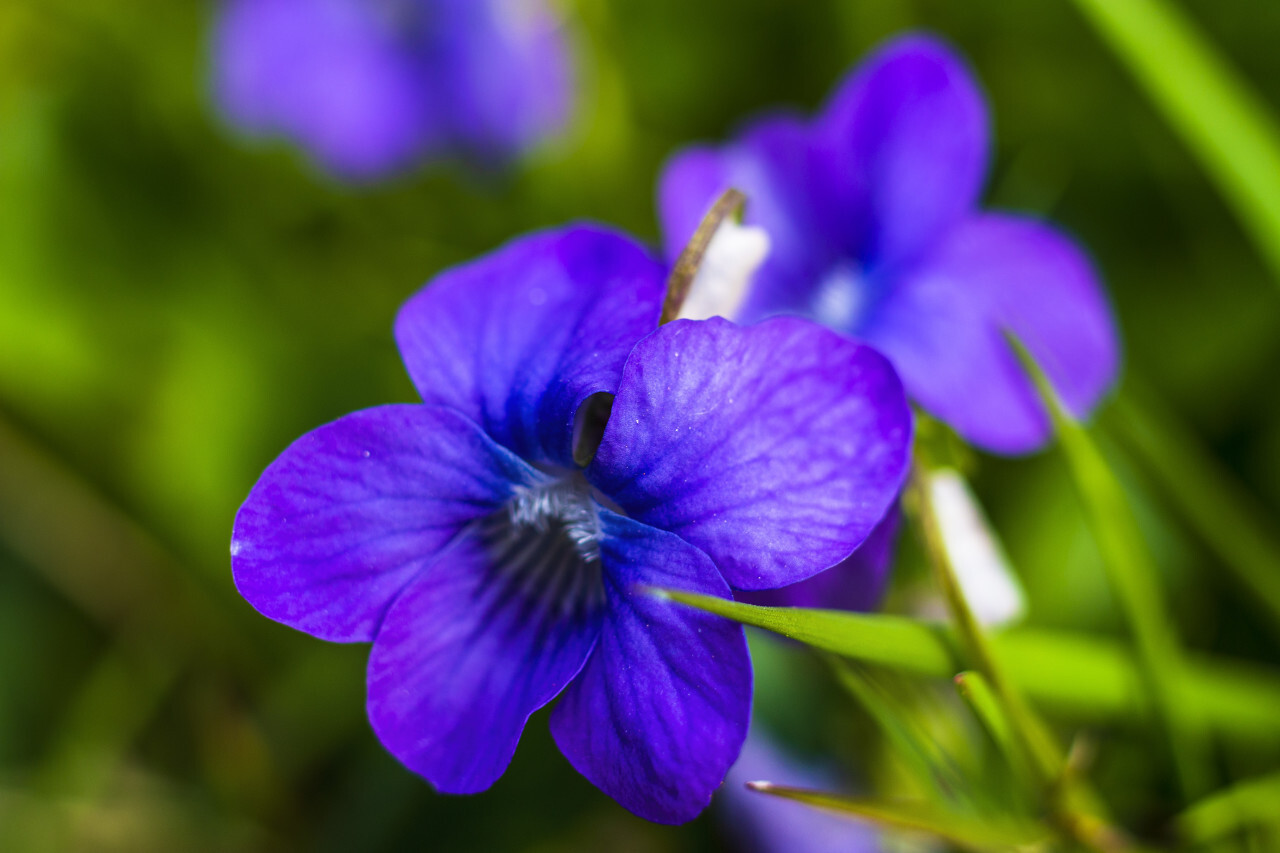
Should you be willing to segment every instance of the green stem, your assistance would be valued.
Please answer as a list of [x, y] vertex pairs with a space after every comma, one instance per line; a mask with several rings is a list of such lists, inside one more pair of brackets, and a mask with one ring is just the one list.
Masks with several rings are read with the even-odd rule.
[[1017, 736], [1020, 744], [1045, 783], [1057, 777], [1062, 765], [1062, 755], [1047, 730], [1034, 715], [1020, 693], [1006, 676], [990, 646], [985, 633], [968, 604], [942, 538], [941, 529], [927, 484], [921, 479], [930, 475], [917, 469], [908, 488], [911, 500], [906, 503], [919, 517], [919, 524], [925, 549], [966, 651], [990, 684]]
[[1013, 736], [1000, 744], [1005, 748], [1016, 747], [1009, 760], [1015, 771], [1030, 768], [1049, 802], [1055, 823], [1083, 846], [1100, 852], [1130, 848], [1122, 833], [1109, 827], [1102, 803], [1086, 783], [1065, 773], [1065, 759], [1050, 730], [1028, 705], [1023, 694], [1010, 679], [968, 603], [945, 544], [929, 484], [921, 480], [930, 476], [919, 461], [909, 491], [913, 500], [907, 502], [919, 514], [925, 547], [963, 642], [981, 669], [968, 682], [958, 681], [963, 693], [996, 738], [1003, 732]]

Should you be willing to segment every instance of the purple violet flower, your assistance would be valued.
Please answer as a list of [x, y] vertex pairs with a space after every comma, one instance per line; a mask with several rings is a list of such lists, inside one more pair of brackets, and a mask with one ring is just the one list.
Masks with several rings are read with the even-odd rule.
[[[703, 809], [741, 748], [748, 724], [752, 677], [742, 628], [645, 592], [643, 587], [674, 587], [719, 596], [798, 581], [846, 558], [885, 514], [905, 479], [912, 421], [901, 384], [886, 360], [872, 349], [803, 320], [783, 317], [744, 328], [719, 318], [658, 325], [665, 269], [629, 238], [582, 225], [522, 238], [479, 260], [444, 273], [401, 308], [396, 339], [422, 404], [384, 406], [350, 414], [297, 440], [264, 472], [235, 519], [231, 562], [239, 592], [264, 615], [326, 640], [373, 643], [368, 670], [368, 713], [377, 736], [396, 757], [444, 793], [486, 790], [505, 771], [529, 715], [561, 693], [549, 723], [561, 751], [587, 779], [634, 813], [658, 822], [685, 822]], [[575, 463], [592, 432], [584, 422], [604, 393], [616, 396], [594, 456], [585, 467]]]
[[227, 0], [215, 29], [213, 49], [215, 98], [229, 122], [253, 136], [282, 135], [301, 145], [320, 166], [342, 179], [378, 179], [434, 156], [461, 152], [483, 162], [506, 159], [562, 126], [570, 109], [571, 73], [558, 22], [541, 0]]
[[660, 182], [659, 205], [668, 250], [674, 258], [714, 198], [732, 185], [748, 196], [746, 222], [766, 229], [773, 245], [738, 319], [748, 322], [779, 313], [798, 313], [869, 342], [892, 359], [911, 397], [974, 444], [999, 453], [1028, 452], [1045, 442], [1049, 417], [1001, 332], [1007, 329], [1020, 337], [1039, 361], [1070, 411], [1082, 417], [1094, 406], [1117, 374], [1118, 344], [1107, 301], [1088, 260], [1074, 242], [1051, 227], [1025, 217], [976, 209], [989, 158], [988, 121], [983, 98], [967, 67], [947, 46], [925, 35], [907, 35], [882, 46], [844, 81], [814, 121], [778, 114], [753, 123], [730, 146], [688, 148], [668, 162]]

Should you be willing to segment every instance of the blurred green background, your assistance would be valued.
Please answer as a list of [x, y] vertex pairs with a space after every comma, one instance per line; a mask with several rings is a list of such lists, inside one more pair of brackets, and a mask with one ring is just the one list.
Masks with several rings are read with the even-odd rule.
[[[693, 851], [725, 845], [713, 814], [683, 828], [654, 827], [628, 815], [578, 776], [554, 750], [541, 713], [532, 721], [509, 773], [486, 795], [440, 798], [381, 749], [363, 718], [365, 647], [324, 644], [261, 618], [233, 591], [227, 549], [234, 512], [263, 467], [297, 435], [356, 408], [414, 399], [389, 333], [397, 306], [435, 272], [531, 228], [591, 217], [657, 241], [652, 186], [664, 156], [695, 139], [723, 139], [755, 111], [780, 104], [814, 110], [844, 71], [881, 38], [913, 26], [939, 31], [969, 56], [990, 97], [997, 139], [988, 203], [1049, 215], [1089, 246], [1110, 287], [1126, 346], [1125, 388], [1140, 387], [1201, 441], [1272, 521], [1280, 512], [1280, 290], [1211, 180], [1102, 40], [1068, 0], [1013, 4], [999, 0], [576, 0], [566, 5], [582, 82], [576, 121], [566, 135], [505, 175], [478, 177], [437, 165], [385, 186], [354, 191], [325, 180], [284, 144], [244, 146], [209, 111], [206, 35], [215, 4], [175, 0], [3, 0], [0, 4], [0, 848], [70, 850], [276, 850]], [[1119, 635], [1122, 626], [1061, 458], [1049, 452], [1023, 460], [981, 459], [973, 478], [1029, 592], [1033, 622]], [[1138, 472], [1124, 467], [1189, 647], [1280, 664], [1278, 636]], [[760, 712], [799, 749], [837, 748], [875, 776], [865, 719], [830, 688], [821, 668], [800, 649], [757, 641]], [[1280, 109], [1280, 4], [1255, 0], [1195, 0], [1182, 6], [1274, 110]], [[1141, 734], [1100, 731], [1099, 785], [1124, 821], [1140, 827], [1167, 817], [1167, 769]], [[1276, 766], [1274, 752], [1219, 751], [1223, 779]], [[902, 601], [916, 555], [908, 541], [894, 601]]]

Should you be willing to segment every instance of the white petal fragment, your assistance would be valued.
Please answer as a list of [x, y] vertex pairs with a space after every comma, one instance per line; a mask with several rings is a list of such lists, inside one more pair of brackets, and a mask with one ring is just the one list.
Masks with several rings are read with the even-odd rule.
[[941, 468], [928, 475], [928, 496], [933, 506], [943, 542], [963, 593], [978, 622], [990, 626], [1000, 626], [1020, 620], [1025, 614], [1025, 594], [1007, 558], [986, 517], [963, 477], [953, 469]]
[[732, 320], [745, 299], [752, 278], [767, 256], [770, 248], [769, 236], [762, 228], [742, 225], [726, 218], [712, 237], [678, 316], [682, 319], [703, 320], [717, 315]]

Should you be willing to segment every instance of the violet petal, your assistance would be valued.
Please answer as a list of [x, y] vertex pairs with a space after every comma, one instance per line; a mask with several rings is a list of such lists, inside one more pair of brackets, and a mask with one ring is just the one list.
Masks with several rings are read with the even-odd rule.
[[602, 510], [602, 555], [609, 606], [595, 651], [551, 714], [551, 731], [564, 755], [587, 779], [630, 811], [651, 821], [674, 824], [690, 820], [704, 808], [738, 754], [746, 734], [750, 714], [752, 673], [742, 626], [648, 594], [641, 586], [670, 587], [726, 598], [730, 592], [708, 556], [676, 536]]
[[919, 266], [903, 277], [865, 332], [866, 339], [890, 356], [912, 397], [974, 444], [999, 453], [1027, 452], [1041, 446], [1049, 435], [1048, 416], [1032, 384], [1001, 332], [1008, 328], [1023, 341], [1042, 366], [1070, 411], [1081, 417], [1089, 412], [1115, 378], [1119, 358], [1117, 337], [1103, 290], [1086, 257], [1073, 242], [1051, 227], [1023, 218], [1005, 215], [976, 215], [955, 228]]
[[573, 419], [581, 403], [594, 392], [615, 392], [624, 362], [633, 345], [656, 326], [664, 293], [665, 271], [639, 244], [618, 233], [592, 226], [575, 226], [520, 238], [481, 259], [444, 272], [405, 304], [396, 320], [396, 338], [408, 371], [425, 402], [455, 408], [480, 424], [492, 438], [529, 461], [572, 465]]
[[532, 145], [560, 128], [569, 117], [573, 88], [572, 73], [561, 21], [543, 0], [432, 0], [429, 14], [438, 37], [432, 46], [430, 68], [432, 88], [446, 105], [450, 133], [455, 146], [491, 159], [503, 160]]
[[757, 605], [770, 606], [839, 609], [853, 611], [872, 611], [878, 607], [886, 589], [895, 551], [895, 543], [901, 516], [899, 509], [895, 505], [877, 525], [852, 555], [836, 565], [805, 580], [777, 589], [739, 592], [735, 596], [738, 600]]
[[879, 352], [810, 322], [794, 318], [775, 318], [747, 328], [714, 317], [705, 321], [677, 321], [659, 329], [636, 347], [626, 365], [608, 426], [587, 478], [637, 520], [676, 533], [708, 553], [734, 589], [773, 588], [804, 579], [843, 560], [863, 541], [896, 497], [907, 471], [912, 417], [896, 374]]
[[351, 179], [377, 178], [404, 167], [442, 137], [440, 106], [431, 89], [423, 85], [421, 70], [408, 41], [378, 17], [373, 4], [343, 0], [231, 0], [220, 17], [214, 40], [216, 102], [230, 122], [256, 135], [282, 134], [303, 145], [322, 166], [339, 176]]
[[489, 788], [507, 768], [529, 715], [555, 697], [579, 671], [596, 643], [604, 603], [599, 584], [599, 566], [595, 566], [595, 591], [572, 600], [556, 593], [580, 566], [537, 550], [527, 550], [520, 560], [503, 560], [501, 547], [486, 539], [477, 528], [470, 528], [414, 580], [390, 609], [375, 641], [368, 665], [368, 715], [380, 740], [393, 755], [444, 793], [475, 793]]
[[467, 523], [491, 511], [511, 496], [513, 486], [537, 475], [459, 414], [441, 408], [416, 405], [390, 405], [353, 413], [296, 439], [263, 473], [236, 516], [231, 549], [233, 574], [240, 593], [265, 616], [321, 638], [336, 641], [372, 640], [388, 606], [406, 585]]
[[845, 167], [832, 173], [846, 197], [842, 207], [865, 212], [859, 224], [868, 230], [858, 241], [858, 256], [868, 269], [896, 266], [910, 260], [975, 206], [983, 184], [989, 153], [989, 126], [983, 97], [965, 62], [943, 42], [925, 35], [910, 35], [890, 41], [865, 59], [829, 101], [814, 130], [826, 141], [817, 143], [841, 151]]

